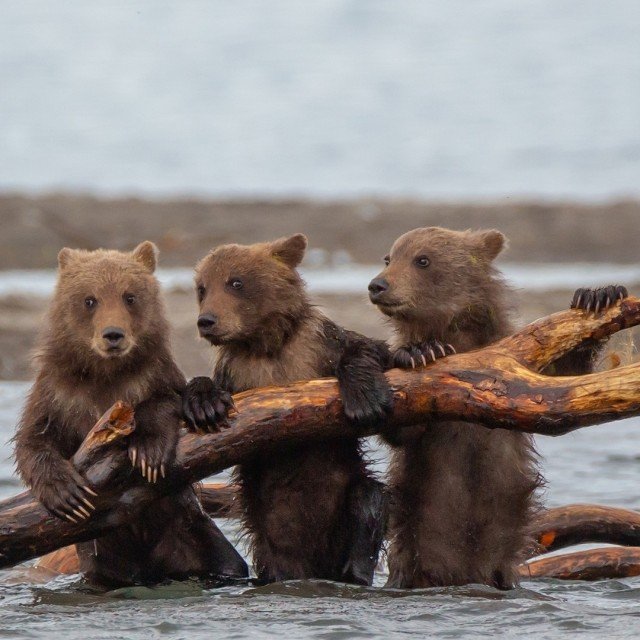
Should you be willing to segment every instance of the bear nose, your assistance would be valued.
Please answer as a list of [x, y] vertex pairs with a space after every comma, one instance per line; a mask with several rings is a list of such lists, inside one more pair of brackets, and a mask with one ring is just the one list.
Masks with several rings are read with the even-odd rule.
[[204, 335], [210, 332], [212, 328], [216, 325], [217, 321], [217, 317], [212, 314], [203, 314], [198, 317], [197, 324], [198, 328], [201, 335]]
[[108, 327], [103, 330], [102, 334], [103, 340], [104, 338], [110, 347], [117, 347], [121, 343], [125, 336], [124, 332], [121, 328], [117, 327]]
[[381, 278], [374, 278], [370, 283], [368, 287], [369, 293], [372, 300], [378, 297], [382, 294], [388, 290], [388, 283], [385, 279]]

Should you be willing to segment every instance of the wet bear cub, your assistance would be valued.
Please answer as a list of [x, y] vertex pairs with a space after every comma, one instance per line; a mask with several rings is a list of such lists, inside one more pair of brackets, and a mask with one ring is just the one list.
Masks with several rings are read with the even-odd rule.
[[[131, 462], [149, 482], [156, 482], [173, 462], [181, 416], [181, 396], [186, 382], [170, 355], [168, 340], [169, 333], [157, 279], [153, 274], [157, 261], [155, 244], [143, 242], [131, 254], [105, 250], [87, 251], [64, 249], [60, 252], [58, 282], [40, 337], [40, 346], [36, 358], [38, 370], [15, 436], [15, 455], [18, 473], [50, 513], [73, 522], [90, 516], [97, 495], [69, 461], [98, 418], [118, 399], [134, 404], [136, 429], [128, 441]], [[97, 540], [78, 545], [81, 569], [91, 581], [109, 586], [157, 582], [167, 578], [179, 579], [191, 576], [240, 577], [248, 575], [245, 563], [202, 509], [191, 487], [177, 495], [165, 497], [148, 508], [135, 525], [120, 527]]]
[[[516, 581], [516, 566], [528, 544], [527, 527], [536, 508], [535, 490], [540, 484], [532, 438], [526, 434], [457, 422], [435, 422], [386, 434], [389, 442], [396, 446], [389, 475], [393, 506], [390, 518], [389, 584], [402, 588], [481, 583], [509, 589]], [[483, 347], [511, 333], [509, 289], [492, 263], [505, 244], [505, 237], [496, 230], [459, 232], [435, 227], [412, 230], [398, 239], [385, 259], [386, 267], [369, 285], [370, 299], [395, 327], [394, 366], [407, 368], [425, 365], [439, 357]], [[571, 306], [596, 311], [627, 295], [623, 287], [611, 287], [601, 290], [578, 290]], [[595, 344], [555, 363], [555, 373], [584, 373], [590, 369]]]
[[[186, 417], [199, 427], [217, 428], [223, 424], [230, 402], [230, 394], [253, 388], [337, 375], [346, 415], [356, 423], [381, 419], [391, 407], [392, 397], [384, 374], [389, 354], [386, 345], [338, 327], [310, 304], [297, 269], [308, 243], [302, 234], [251, 246], [227, 245], [216, 248], [199, 263], [195, 272], [200, 311], [198, 326], [201, 335], [218, 348], [213, 378], [196, 378], [188, 385], [184, 408]], [[352, 438], [296, 446], [259, 456], [238, 468], [236, 476], [242, 488], [245, 524], [249, 532], [257, 577], [262, 581], [315, 578], [371, 585], [383, 534], [385, 502], [381, 484], [371, 477], [362, 458], [355, 425]]]

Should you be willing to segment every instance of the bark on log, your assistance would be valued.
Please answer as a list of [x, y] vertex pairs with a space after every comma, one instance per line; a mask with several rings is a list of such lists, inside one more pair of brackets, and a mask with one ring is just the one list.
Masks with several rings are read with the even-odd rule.
[[[585, 341], [602, 339], [620, 330], [640, 323], [640, 300], [630, 297], [598, 316], [571, 309], [537, 321], [511, 337], [478, 351], [450, 356], [417, 371], [391, 370], [387, 375], [394, 390], [395, 406], [387, 424], [400, 427], [426, 420], [465, 420], [485, 425], [547, 435], [560, 435], [581, 427], [640, 414], [640, 363], [605, 372], [579, 377], [552, 378], [538, 373], [548, 364]], [[335, 379], [324, 379], [294, 384], [287, 387], [254, 390], [234, 396], [238, 412], [230, 417], [230, 428], [218, 434], [185, 434], [178, 443], [176, 464], [167, 477], [156, 485], [147, 484], [133, 472], [123, 447], [115, 443], [113, 449], [81, 470], [100, 494], [96, 512], [90, 520], [76, 524], [63, 522], [50, 515], [27, 494], [0, 504], [0, 567], [9, 566], [75, 542], [90, 539], [120, 524], [131, 521], [156, 498], [260, 454], [267, 455], [278, 449], [301, 442], [318, 441], [354, 434], [354, 427], [345, 420]], [[375, 427], [358, 430], [361, 436], [376, 433]]]
[[630, 577], [640, 575], [640, 547], [610, 547], [606, 548], [588, 550], [554, 556], [545, 556], [520, 565], [519, 570], [520, 577], [524, 579], [543, 578], [551, 578], [569, 580], [594, 580]]
[[605, 543], [626, 546], [640, 546], [640, 513], [631, 510], [598, 505], [573, 504], [547, 510], [537, 520], [533, 529], [533, 534], [539, 546], [536, 555], [553, 551], [573, 545], [587, 543]]

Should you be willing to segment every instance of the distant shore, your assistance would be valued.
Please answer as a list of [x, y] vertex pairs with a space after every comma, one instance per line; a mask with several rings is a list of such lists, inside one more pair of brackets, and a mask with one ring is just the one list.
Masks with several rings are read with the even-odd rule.
[[[0, 194], [0, 269], [54, 269], [59, 248], [69, 246], [91, 249], [101, 247], [128, 249], [143, 239], [151, 239], [160, 245], [162, 266], [192, 267], [211, 247], [224, 242], [253, 242], [301, 231], [309, 236], [311, 251], [306, 261], [309, 266], [351, 262], [377, 264], [399, 234], [416, 226], [441, 225], [460, 229], [496, 226], [511, 239], [504, 261], [532, 264], [586, 262], [629, 264], [639, 263], [640, 201], [599, 204], [514, 202], [495, 204], [441, 204], [406, 200], [290, 201], [230, 201], [103, 199], [82, 195], [62, 194], [39, 197]], [[28, 291], [0, 297], [0, 379], [30, 379], [29, 358], [48, 299]], [[206, 373], [211, 369], [212, 349], [197, 339], [195, 326], [196, 306], [193, 292], [178, 289], [166, 291], [167, 307], [173, 331], [174, 352], [188, 376]], [[360, 295], [326, 294], [313, 296], [314, 302], [344, 326], [378, 337], [387, 337], [390, 329], [366, 298], [366, 281]], [[551, 291], [523, 291], [516, 293], [520, 324], [568, 306], [572, 288], [560, 286]]]
[[254, 242], [296, 232], [305, 232], [316, 253], [324, 251], [355, 262], [370, 264], [380, 261], [394, 238], [404, 231], [420, 226], [439, 225], [458, 229], [497, 227], [509, 237], [511, 246], [504, 259], [516, 262], [600, 262], [637, 263], [640, 249], [637, 239], [640, 228], [640, 201], [615, 201], [599, 204], [521, 201], [463, 203], [443, 203], [401, 199], [309, 200], [205, 200], [189, 199], [159, 200], [132, 198], [109, 199], [68, 193], [33, 197], [21, 194], [0, 194], [0, 269], [21, 268], [54, 268], [58, 251], [62, 246], [130, 248], [142, 239], [154, 240], [160, 247], [164, 266], [191, 266], [213, 246], [225, 242]]

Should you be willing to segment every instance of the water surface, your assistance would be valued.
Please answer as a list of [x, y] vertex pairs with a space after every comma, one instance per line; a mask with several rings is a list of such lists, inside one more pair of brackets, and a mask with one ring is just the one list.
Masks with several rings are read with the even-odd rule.
[[354, 195], [369, 193], [458, 198], [502, 197], [519, 194], [587, 199], [640, 194], [640, 44], [640, 4], [635, 0], [482, 0], [410, 0], [236, 1], [100, 0], [2, 2], [0, 34], [0, 188], [25, 190], [62, 189], [108, 193], [269, 194]]
[[[568, 290], [583, 286], [600, 286], [622, 281], [628, 285], [640, 282], [640, 266], [609, 263], [579, 263], [561, 263], [530, 264], [520, 263], [504, 263], [500, 265], [500, 270], [511, 285], [520, 289], [539, 291], [554, 289]], [[382, 265], [362, 265], [346, 261], [329, 267], [314, 267], [300, 269], [310, 291], [316, 294], [362, 294], [366, 285], [381, 269]], [[0, 271], [0, 296], [19, 295], [25, 294], [47, 296], [53, 292], [57, 276], [56, 270], [51, 269], [39, 270], [10, 270]], [[160, 268], [157, 273], [160, 282], [167, 289], [192, 289], [194, 285], [194, 271], [189, 268]]]

